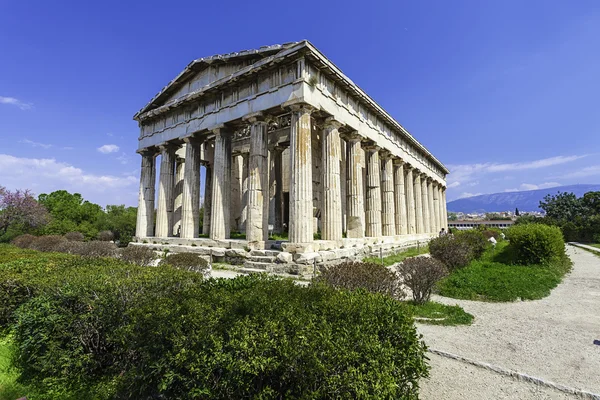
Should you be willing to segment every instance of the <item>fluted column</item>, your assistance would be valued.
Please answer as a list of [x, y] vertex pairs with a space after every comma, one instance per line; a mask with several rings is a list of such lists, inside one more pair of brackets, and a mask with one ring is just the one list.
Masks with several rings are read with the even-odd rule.
[[413, 173], [413, 168], [407, 165], [405, 169], [406, 170], [405, 177], [406, 206], [407, 210], [407, 224], [408, 234], [416, 234], [417, 232], [416, 207], [414, 185], [415, 186], [414, 178]]
[[156, 225], [155, 236], [162, 238], [172, 236], [173, 217], [174, 205], [174, 191], [176, 150], [174, 146], [168, 144], [159, 147], [161, 153], [160, 176], [159, 181], [158, 202], [156, 218]]
[[363, 187], [361, 155], [361, 137], [356, 134], [348, 136], [347, 147], [347, 204], [347, 238], [363, 238], [365, 232], [364, 223], [362, 215], [364, 211], [363, 202], [364, 195], [363, 192]]
[[427, 178], [425, 174], [421, 174], [421, 188], [422, 204], [423, 226], [423, 233], [430, 233], [430, 220], [429, 199], [427, 185]]
[[440, 210], [439, 191], [439, 187], [436, 182], [432, 182], [432, 192], [433, 204], [433, 208], [434, 222], [435, 220], [433, 232], [438, 233], [441, 229], [441, 223]]
[[285, 148], [281, 147], [275, 147], [272, 152], [274, 164], [275, 191], [274, 202], [274, 233], [281, 233], [284, 231], [283, 227], [284, 219], [283, 210], [284, 212], [283, 195], [283, 169], [282, 154]]
[[192, 138], [185, 138], [186, 144], [185, 164], [183, 188], [182, 201], [182, 210], [180, 238], [197, 238], [199, 235], [199, 215], [200, 193], [200, 171], [201, 143], [198, 139]]
[[424, 224], [423, 204], [422, 197], [422, 191], [421, 176], [419, 172], [415, 170], [414, 177], [414, 195], [416, 226], [416, 233], [419, 234], [425, 233]]
[[154, 232], [154, 210], [155, 188], [155, 152], [151, 150], [144, 150], [139, 152], [142, 156], [140, 177], [140, 182], [136, 228], [136, 237], [141, 238], [152, 237]]
[[248, 182], [249, 178], [248, 174], [249, 168], [249, 153], [242, 153], [242, 197], [240, 223], [240, 231], [245, 232], [246, 230], [247, 213], [248, 207]]
[[380, 172], [379, 147], [375, 146], [365, 146], [367, 162], [367, 195], [366, 218], [366, 236], [371, 237], [379, 237], [382, 235], [381, 212], [381, 201]]
[[241, 154], [232, 155], [232, 163], [231, 186], [231, 201], [230, 226], [232, 231], [239, 231], [239, 225], [241, 217], [242, 189], [242, 162], [243, 160]]
[[381, 152], [383, 166], [381, 179], [382, 187], [382, 232], [383, 236], [396, 236], [396, 226], [395, 215], [396, 213], [394, 197], [394, 175], [393, 160], [390, 153], [386, 151]]
[[223, 127], [219, 127], [212, 130], [215, 134], [214, 162], [213, 171], [211, 211], [210, 234], [210, 238], [214, 240], [225, 239], [230, 237], [230, 199], [231, 195], [230, 188], [231, 162], [231, 135], [227, 128]]
[[268, 240], [268, 225], [269, 171], [268, 148], [268, 127], [266, 122], [261, 114], [255, 114], [246, 118], [251, 125], [248, 183], [248, 208], [246, 226], [246, 239], [250, 242], [259, 242]]
[[442, 202], [442, 206], [443, 216], [442, 215], [443, 221], [443, 226], [444, 226], [447, 232], [448, 228], [448, 219], [447, 212], [446, 193], [446, 189], [444, 186], [442, 189], [442, 194], [441, 198]]
[[290, 171], [291, 175], [290, 182], [290, 214], [289, 237], [290, 243], [313, 243], [313, 215], [312, 144], [311, 113], [313, 109], [307, 105], [292, 105], [290, 133]]
[[429, 232], [431, 233], [435, 233], [436, 231], [436, 223], [434, 210], [433, 197], [433, 183], [431, 178], [428, 178], [427, 181], [428, 200], [429, 222], [429, 228], [430, 226]]
[[340, 169], [341, 145], [339, 131], [340, 123], [331, 118], [327, 118], [322, 133], [323, 191], [323, 208], [322, 231], [322, 239], [327, 240], [333, 240], [337, 241], [342, 239], [342, 211], [341, 202]]
[[396, 158], [394, 161], [394, 190], [395, 212], [396, 235], [404, 235], [408, 234], [407, 214], [407, 210], [405, 190], [404, 164], [401, 159]]
[[214, 148], [213, 143], [206, 142], [203, 146], [203, 154], [204, 158], [202, 162], [205, 169], [205, 184], [204, 191], [203, 214], [203, 219], [202, 234], [207, 236], [210, 234], [212, 199], [213, 166], [214, 158]]
[[[185, 173], [185, 160], [182, 158], [178, 158], [176, 162], [175, 178], [174, 201], [173, 224], [172, 236], [180, 236], [181, 221], [182, 211], [182, 205], [183, 189]], [[185, 152], [185, 145], [183, 145], [184, 149]]]

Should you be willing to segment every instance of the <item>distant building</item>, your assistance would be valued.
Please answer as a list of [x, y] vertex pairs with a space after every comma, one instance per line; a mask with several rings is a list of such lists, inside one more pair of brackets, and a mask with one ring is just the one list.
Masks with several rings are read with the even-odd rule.
[[487, 227], [493, 227], [503, 229], [508, 228], [514, 224], [514, 221], [510, 220], [481, 220], [477, 221], [473, 220], [459, 220], [455, 221], [448, 221], [448, 227], [460, 230], [466, 230], [475, 228], [480, 225], [484, 225]]

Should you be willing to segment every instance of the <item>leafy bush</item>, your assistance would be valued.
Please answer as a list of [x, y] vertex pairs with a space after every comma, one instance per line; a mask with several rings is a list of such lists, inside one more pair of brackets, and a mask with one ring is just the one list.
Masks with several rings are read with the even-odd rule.
[[493, 238], [497, 240], [501, 240], [501, 235], [502, 231], [498, 228], [492, 228], [487, 228], [481, 231], [481, 233], [486, 240], [488, 240], [493, 237]]
[[401, 284], [396, 273], [379, 264], [364, 262], [344, 262], [339, 264], [326, 268], [318, 278], [318, 281], [323, 282], [336, 288], [349, 289], [347, 290], [364, 289], [373, 293], [379, 293], [391, 296], [392, 298], [401, 299], [407, 296], [402, 289]]
[[40, 251], [44, 252], [48, 252], [55, 251], [58, 245], [67, 240], [63, 236], [57, 235], [48, 235], [44, 236], [35, 237], [37, 238], [30, 244], [29, 248]]
[[481, 231], [474, 229], [469, 230], [459, 231], [455, 236], [458, 241], [462, 242], [467, 244], [471, 250], [474, 259], [479, 259], [484, 252], [490, 245], [486, 238]]
[[85, 242], [83, 247], [82, 247], [80, 255], [88, 257], [116, 257], [118, 254], [118, 247], [113, 243], [102, 241], [91, 241], [89, 242]]
[[29, 234], [25, 234], [15, 237], [11, 242], [11, 244], [17, 247], [22, 248], [29, 248], [33, 242], [34, 241], [35, 241], [37, 237], [33, 235]]
[[541, 224], [525, 224], [523, 225], [515, 225], [509, 229], [507, 235], [517, 264], [523, 265], [540, 264], [546, 264], [554, 260], [560, 259], [565, 253], [565, 246], [561, 231], [558, 227]]
[[80, 241], [71, 241], [67, 240], [60, 243], [55, 247], [54, 251], [64, 253], [78, 255], [82, 255], [85, 253], [85, 249], [88, 244]]
[[150, 247], [142, 246], [131, 245], [127, 247], [120, 250], [121, 258], [123, 261], [141, 266], [151, 266], [153, 262], [157, 257], [154, 251]]
[[396, 269], [402, 278], [404, 284], [411, 289], [414, 303], [419, 304], [423, 304], [429, 301], [432, 290], [437, 282], [449, 273], [443, 263], [431, 257], [414, 257], [405, 259]]
[[180, 269], [196, 272], [206, 273], [209, 268], [208, 262], [197, 254], [193, 253], [175, 253], [168, 256], [160, 262], [160, 265], [165, 265]]
[[84, 241], [85, 237], [84, 236], [81, 232], [69, 232], [64, 235], [64, 236], [67, 240], [71, 241], [75, 241], [80, 242]]
[[454, 236], [450, 235], [447, 235], [432, 239], [429, 243], [429, 249], [431, 256], [440, 261], [446, 266], [450, 272], [468, 265], [470, 261], [474, 258], [472, 249], [467, 242], [459, 240]]
[[100, 231], [97, 235], [97, 240], [100, 241], [109, 242], [113, 240], [114, 239], [114, 235], [112, 231], [104, 230], [106, 231]]
[[72, 392], [93, 393], [95, 398], [167, 398], [171, 399], [282, 398], [394, 398], [417, 399], [419, 378], [427, 376], [424, 342], [420, 341], [407, 306], [389, 297], [362, 291], [335, 290], [327, 285], [299, 286], [290, 281], [255, 275], [228, 280], [204, 280], [197, 274], [166, 268], [142, 268], [111, 259], [93, 259], [57, 254], [39, 254], [36, 259], [1, 264], [0, 285], [10, 277], [31, 289], [22, 299], [13, 325], [16, 363], [21, 373], [20, 381], [58, 393], [66, 387]]

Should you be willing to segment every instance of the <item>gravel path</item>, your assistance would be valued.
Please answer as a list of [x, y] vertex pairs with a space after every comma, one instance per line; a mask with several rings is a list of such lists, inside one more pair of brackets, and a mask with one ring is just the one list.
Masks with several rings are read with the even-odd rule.
[[[569, 245], [567, 251], [574, 264], [573, 270], [547, 298], [541, 300], [511, 303], [487, 303], [436, 297], [435, 300], [448, 304], [458, 304], [476, 317], [472, 326], [447, 327], [418, 324], [418, 328], [428, 345], [433, 348], [476, 360], [496, 365], [567, 386], [595, 393], [600, 393], [600, 345], [595, 345], [593, 340], [600, 340], [600, 257]], [[424, 382], [423, 399], [444, 398], [491, 398], [564, 399], [567, 395], [508, 378], [468, 365], [431, 354], [432, 378]], [[459, 391], [464, 396], [452, 397], [455, 390]]]

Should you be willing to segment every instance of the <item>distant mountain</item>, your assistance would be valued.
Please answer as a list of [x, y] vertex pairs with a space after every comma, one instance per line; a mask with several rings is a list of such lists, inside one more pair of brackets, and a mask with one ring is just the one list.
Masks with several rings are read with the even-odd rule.
[[455, 200], [447, 203], [447, 211], [468, 213], [481, 212], [490, 212], [513, 211], [517, 208], [521, 211], [540, 211], [539, 207], [539, 203], [546, 195], [551, 194], [553, 195], [559, 192], [572, 192], [578, 197], [583, 196], [586, 192], [593, 191], [600, 191], [600, 184], [591, 185], [589, 184], [581, 184], [577, 185], [562, 186], [545, 189], [488, 194]]

